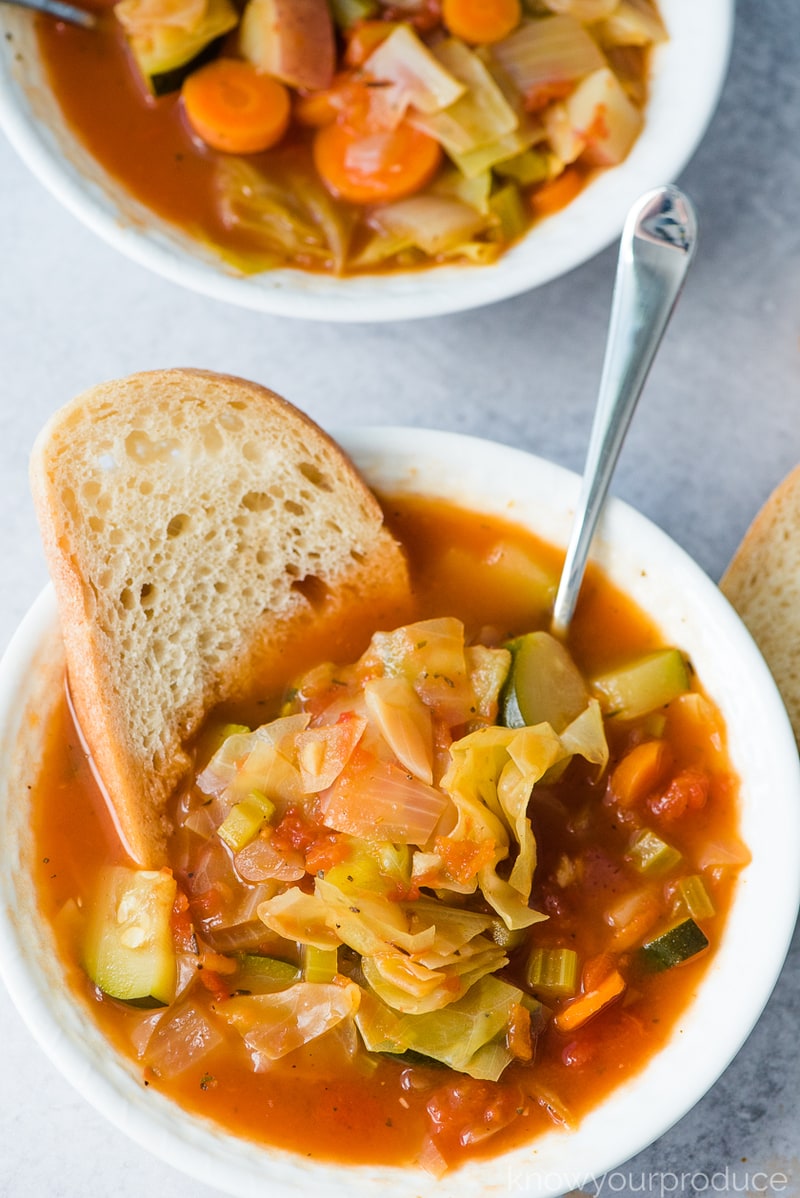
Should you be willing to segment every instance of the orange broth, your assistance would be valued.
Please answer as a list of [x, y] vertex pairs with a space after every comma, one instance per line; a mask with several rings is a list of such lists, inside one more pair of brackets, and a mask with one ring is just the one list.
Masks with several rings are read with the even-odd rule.
[[[735, 869], [716, 869], [704, 874], [717, 914], [702, 923], [711, 949], [662, 973], [636, 976], [623, 996], [573, 1032], [560, 1032], [549, 1018], [537, 1035], [533, 1064], [511, 1063], [497, 1083], [478, 1082], [448, 1069], [381, 1058], [367, 1062], [363, 1051], [350, 1062], [325, 1036], [282, 1058], [267, 1073], [254, 1073], [240, 1037], [224, 1027], [224, 1045], [177, 1077], [167, 1079], [140, 1065], [142, 1085], [161, 1091], [186, 1109], [213, 1120], [238, 1135], [329, 1161], [404, 1164], [414, 1160], [426, 1135], [430, 1101], [449, 1112], [450, 1124], [437, 1143], [452, 1168], [474, 1155], [492, 1155], [535, 1138], [554, 1122], [577, 1122], [664, 1045], [697, 990], [723, 928], [735, 881]], [[41, 913], [54, 927], [67, 979], [110, 1040], [136, 1064], [131, 1038], [151, 1014], [102, 995], [80, 969], [80, 918], [70, 900], [86, 908], [101, 864], [126, 860], [82, 749], [64, 701], [59, 704], [50, 729], [43, 766], [31, 798]], [[561, 782], [535, 791], [529, 810], [539, 849], [531, 903], [550, 918], [529, 928], [527, 946], [572, 947], [584, 960], [609, 950], [610, 929], [604, 914], [630, 869], [623, 858], [630, 834], [605, 800], [608, 774], [598, 781], [583, 760], [574, 759]], [[521, 591], [496, 578], [490, 560], [498, 545], [517, 547], [553, 572], [561, 560], [554, 550], [513, 525], [429, 501], [404, 498], [385, 501], [386, 520], [408, 551], [415, 588], [416, 619], [454, 614], [465, 622], [468, 637], [489, 624], [504, 636], [530, 630], [530, 613]], [[664, 732], [679, 768], [707, 769], [712, 781], [706, 806], [668, 833], [686, 859], [695, 864], [706, 843], [741, 846], [737, 836], [737, 787], [719, 734], [704, 739], [668, 711]], [[591, 569], [576, 615], [569, 647], [582, 670], [590, 674], [662, 644], [655, 626], [596, 570]], [[517, 1105], [511, 1125], [478, 1143], [459, 1147], [459, 1135], [475, 1122], [471, 1109]], [[287, 654], [284, 676], [265, 683], [261, 721], [276, 714], [285, 689], [308, 664], [308, 655]], [[606, 721], [611, 757], [608, 771], [643, 734], [639, 722], [618, 727]], [[365, 627], [335, 648], [343, 661], [356, 659], [374, 629]], [[582, 863], [582, 884], [564, 887], [557, 877], [564, 854]], [[518, 951], [503, 975], [525, 987]], [[671, 922], [665, 896], [663, 926]], [[215, 1000], [209, 991], [204, 998], [210, 1010]]]

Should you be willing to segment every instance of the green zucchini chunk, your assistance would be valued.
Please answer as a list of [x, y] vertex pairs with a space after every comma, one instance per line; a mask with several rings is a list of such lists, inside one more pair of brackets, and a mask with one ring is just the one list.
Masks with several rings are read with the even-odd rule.
[[175, 880], [169, 870], [152, 871], [116, 866], [102, 872], [88, 928], [84, 949], [84, 966], [91, 980], [107, 995], [140, 1006], [158, 1006], [168, 1004], [174, 996], [176, 980], [176, 960], [171, 927], [171, 917], [177, 889]]
[[659, 972], [680, 964], [706, 949], [709, 943], [708, 939], [694, 920], [689, 918], [674, 926], [652, 940], [645, 943], [639, 951], [639, 963], [647, 972]]

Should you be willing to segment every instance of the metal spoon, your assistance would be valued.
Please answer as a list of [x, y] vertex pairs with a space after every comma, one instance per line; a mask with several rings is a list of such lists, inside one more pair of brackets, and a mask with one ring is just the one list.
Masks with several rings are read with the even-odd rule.
[[62, 0], [3, 0], [3, 2], [15, 4], [19, 6], [43, 12], [59, 20], [86, 28], [94, 28], [98, 20], [94, 14]]
[[612, 304], [606, 351], [578, 506], [553, 611], [552, 630], [555, 635], [564, 636], [573, 617], [591, 543], [627, 429], [692, 260], [696, 242], [696, 216], [691, 202], [676, 186], [668, 185], [643, 195], [629, 211], [622, 234]]

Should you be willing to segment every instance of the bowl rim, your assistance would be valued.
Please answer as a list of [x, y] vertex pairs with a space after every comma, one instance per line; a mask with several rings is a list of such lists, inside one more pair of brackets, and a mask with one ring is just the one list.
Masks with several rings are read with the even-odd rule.
[[[14, 75], [11, 46], [0, 46], [0, 126], [31, 171], [61, 204], [106, 242], [132, 260], [171, 281], [211, 298], [269, 314], [314, 320], [373, 323], [451, 314], [510, 298], [563, 276], [606, 248], [620, 234], [627, 210], [639, 195], [676, 179], [696, 150], [714, 114], [727, 72], [733, 36], [735, 0], [706, 0], [702, 6], [684, 5], [678, 0], [661, 0], [669, 24], [677, 27], [676, 39], [655, 49], [651, 94], [644, 129], [624, 164], [599, 174], [569, 206], [536, 227], [494, 264], [479, 266], [441, 266], [426, 270], [344, 278], [311, 274], [288, 268], [245, 277], [229, 273], [222, 263], [191, 249], [186, 235], [138, 205], [145, 217], [130, 218], [119, 203], [86, 184], [79, 171], [57, 153], [50, 131], [38, 122]], [[12, 18], [0, 14], [0, 33]]]
[[[711, 1088], [748, 1036], [769, 997], [788, 951], [800, 897], [800, 878], [793, 850], [800, 832], [800, 760], [789, 721], [772, 677], [747, 630], [716, 586], [672, 539], [620, 499], [611, 499], [602, 518], [593, 559], [617, 574], [637, 557], [637, 587], [658, 590], [660, 575], [678, 581], [679, 596], [669, 595], [671, 621], [697, 608], [704, 626], [687, 624], [687, 634], [722, 660], [733, 678], [744, 668], [750, 681], [747, 692], [724, 700], [723, 711], [739, 725], [752, 719], [754, 746], [747, 744], [750, 785], [757, 770], [765, 775], [758, 792], [780, 812], [783, 833], [765, 861], [765, 832], [758, 833], [761, 853], [737, 887], [725, 932], [696, 996], [668, 1042], [638, 1074], [618, 1088], [571, 1133], [551, 1132], [523, 1149], [460, 1169], [436, 1183], [417, 1170], [301, 1163], [289, 1154], [256, 1148], [225, 1134], [212, 1133], [203, 1119], [185, 1114], [152, 1092], [144, 1111], [139, 1105], [141, 1086], [114, 1061], [90, 1062], [91, 1035], [64, 1026], [54, 1002], [25, 959], [26, 935], [13, 919], [11, 870], [0, 870], [0, 971], [24, 1021], [58, 1068], [89, 1102], [134, 1140], [180, 1170], [230, 1193], [249, 1196], [263, 1193], [264, 1169], [270, 1168], [271, 1191], [277, 1196], [304, 1193], [306, 1182], [323, 1183], [331, 1198], [371, 1198], [379, 1189], [383, 1198], [406, 1198], [423, 1191], [441, 1198], [475, 1198], [496, 1186], [499, 1168], [526, 1179], [525, 1193], [551, 1198], [620, 1166], [663, 1134]], [[546, 527], [568, 528], [579, 488], [578, 475], [525, 451], [463, 434], [400, 427], [368, 426], [332, 432], [372, 483], [387, 493], [397, 489], [450, 497], [477, 496], [472, 510], [492, 512], [524, 524], [547, 496], [556, 496], [555, 516]], [[27, 678], [35, 651], [55, 617], [54, 594], [47, 586], [24, 619], [0, 663], [0, 735], [21, 718], [20, 686]], [[764, 899], [771, 886], [781, 899], [749, 952], [747, 977], [742, 981], [739, 952], [748, 926], [740, 927], [742, 910], [763, 923]], [[732, 980], [737, 983], [725, 1022], [715, 1017], [722, 989], [727, 999]], [[753, 829], [753, 800], [741, 810]], [[622, 564], [612, 555], [624, 544]], [[80, 1001], [66, 996], [72, 1010]]]

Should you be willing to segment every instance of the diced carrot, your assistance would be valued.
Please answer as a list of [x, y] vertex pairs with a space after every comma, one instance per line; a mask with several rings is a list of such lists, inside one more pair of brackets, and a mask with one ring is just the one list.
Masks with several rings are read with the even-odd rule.
[[288, 90], [278, 80], [260, 73], [249, 63], [238, 59], [220, 58], [193, 72], [184, 82], [181, 93], [185, 115], [192, 129], [210, 147], [225, 152], [238, 154], [264, 151], [280, 141], [289, 125], [291, 108]]
[[710, 778], [705, 770], [690, 767], [677, 774], [663, 793], [650, 799], [649, 806], [653, 814], [668, 822], [679, 819], [688, 812], [702, 809], [705, 805], [710, 789]]
[[589, 958], [584, 963], [581, 974], [582, 988], [584, 992], [589, 992], [597, 989], [602, 983], [615, 969], [615, 956], [609, 952], [605, 952]]
[[575, 198], [583, 187], [583, 175], [576, 168], [567, 168], [557, 177], [539, 186], [531, 195], [531, 205], [536, 216], [541, 217], [553, 214], [563, 208]]
[[512, 1004], [506, 1039], [507, 1047], [512, 1056], [519, 1060], [531, 1061], [533, 1053], [530, 1012], [520, 1004]]
[[324, 89], [299, 96], [295, 99], [293, 114], [298, 123], [304, 126], [316, 128], [322, 127], [335, 121], [339, 111], [339, 107], [334, 89]]
[[347, 43], [344, 56], [345, 63], [349, 66], [361, 66], [377, 47], [397, 28], [397, 24], [386, 20], [364, 20], [355, 24], [347, 34]]
[[520, 0], [443, 0], [442, 17], [445, 25], [451, 34], [471, 44], [490, 44], [501, 40], [513, 31], [520, 22], [522, 14]]
[[625, 988], [625, 980], [617, 970], [612, 970], [596, 988], [569, 1001], [556, 1015], [554, 1019], [555, 1026], [561, 1031], [572, 1031], [580, 1027], [621, 994]]
[[357, 204], [365, 204], [395, 200], [419, 192], [434, 175], [441, 161], [441, 150], [437, 141], [402, 121], [395, 129], [363, 134], [341, 124], [330, 124], [320, 129], [314, 138], [313, 155], [318, 173], [329, 190], [336, 196]]
[[651, 740], [638, 745], [621, 760], [612, 773], [609, 784], [610, 797], [618, 803], [622, 808], [629, 809], [642, 803], [666, 778], [673, 766], [673, 757], [668, 744], [663, 740]]

